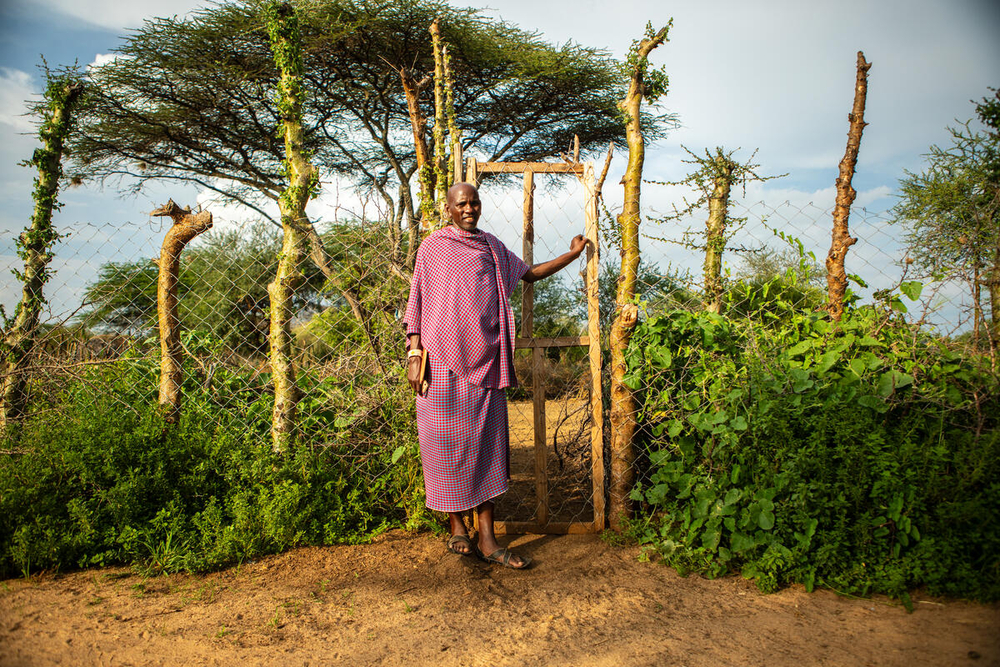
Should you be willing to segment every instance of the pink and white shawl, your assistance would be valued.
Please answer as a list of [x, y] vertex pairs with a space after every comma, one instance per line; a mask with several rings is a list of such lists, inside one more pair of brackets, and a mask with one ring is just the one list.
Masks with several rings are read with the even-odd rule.
[[483, 231], [468, 232], [451, 225], [430, 234], [419, 246], [404, 322], [407, 334], [420, 334], [422, 346], [458, 377], [474, 385], [486, 388], [500, 388], [517, 386], [512, 357], [515, 329], [514, 317], [509, 302], [510, 295], [529, 267], [493, 235]]

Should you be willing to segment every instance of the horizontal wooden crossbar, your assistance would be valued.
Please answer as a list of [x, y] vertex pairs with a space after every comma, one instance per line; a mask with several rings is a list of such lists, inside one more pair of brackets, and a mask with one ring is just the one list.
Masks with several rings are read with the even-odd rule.
[[515, 338], [515, 349], [545, 348], [558, 347], [589, 346], [590, 340], [590, 336], [580, 336], [578, 337], [553, 337], [549, 338], [539, 337], [526, 338], [522, 337]]
[[496, 521], [494, 527], [496, 535], [521, 534], [585, 534], [599, 532], [603, 527], [597, 528], [593, 522], [553, 522], [542, 525], [528, 521]]
[[526, 171], [531, 171], [535, 173], [564, 173], [583, 174], [584, 168], [584, 163], [558, 163], [536, 162], [476, 162], [476, 173], [522, 173]]

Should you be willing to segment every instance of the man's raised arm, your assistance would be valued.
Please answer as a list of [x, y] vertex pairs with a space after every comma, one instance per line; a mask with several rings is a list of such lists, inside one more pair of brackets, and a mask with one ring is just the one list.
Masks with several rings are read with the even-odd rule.
[[531, 266], [522, 278], [525, 282], [532, 283], [550, 276], [566, 267], [573, 261], [578, 258], [585, 248], [588, 242], [583, 235], [577, 235], [572, 239], [570, 251], [554, 259]]

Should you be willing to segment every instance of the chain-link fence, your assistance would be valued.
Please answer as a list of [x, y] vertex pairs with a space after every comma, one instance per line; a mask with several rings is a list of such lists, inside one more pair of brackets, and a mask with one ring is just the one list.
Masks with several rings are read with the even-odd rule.
[[[361, 478], [386, 515], [420, 512], [421, 494], [412, 398], [404, 382], [401, 317], [409, 288], [404, 275], [405, 231], [383, 220], [349, 219], [318, 226], [331, 263], [326, 275], [310, 263], [298, 292], [294, 324], [302, 444], [325, 452]], [[63, 230], [46, 293], [50, 302], [28, 369], [28, 399], [22, 422], [65, 417], [72, 390], [99, 397], [124, 412], [155, 408], [159, 344], [156, 338], [156, 259], [168, 219], [123, 225], [80, 224]], [[185, 377], [183, 410], [193, 410], [254, 431], [265, 441], [270, 426], [267, 293], [280, 245], [280, 231], [267, 222], [224, 223], [193, 241], [182, 255], [179, 292]], [[535, 354], [530, 348], [517, 351], [514, 361], [521, 387], [508, 392], [511, 438], [510, 491], [498, 502], [497, 519], [518, 524], [593, 522], [591, 376], [586, 347], [566, 345]], [[831, 209], [821, 204], [733, 204], [724, 258], [727, 295], [724, 317], [751, 318], [771, 299], [809, 310], [821, 308], [826, 293], [823, 263], [829, 243]], [[940, 335], [960, 335], [971, 329], [969, 290], [956, 281], [927, 284], [917, 302], [898, 298], [900, 282], [911, 279], [900, 228], [889, 224], [887, 213], [855, 209], [849, 222], [858, 242], [847, 255], [847, 269], [859, 279], [852, 287], [860, 303], [879, 303], [922, 325]], [[647, 318], [672, 309], [700, 311], [703, 254], [700, 220], [644, 224], [639, 295]], [[572, 236], [584, 232], [585, 189], [572, 175], [536, 175], [534, 262], [541, 262], [567, 251]], [[532, 336], [550, 338], [587, 336], [584, 258], [558, 275], [535, 285]], [[483, 228], [495, 234], [517, 254], [522, 254], [523, 204], [520, 175], [482, 183]], [[614, 309], [617, 250], [605, 240], [612, 221], [601, 220], [600, 287], [601, 330], [606, 335]], [[537, 387], [545, 388], [544, 416], [533, 406]], [[545, 428], [544, 451], [536, 445], [536, 428]], [[520, 292], [512, 299], [519, 318], [522, 309]]]

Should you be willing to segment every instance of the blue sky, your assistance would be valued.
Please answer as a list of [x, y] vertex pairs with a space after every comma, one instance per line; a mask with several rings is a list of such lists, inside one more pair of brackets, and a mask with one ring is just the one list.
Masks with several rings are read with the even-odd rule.
[[[947, 141], [945, 126], [972, 116], [972, 103], [1000, 84], [1000, 4], [989, 0], [900, 0], [828, 2], [770, 0], [671, 3], [647, 0], [622, 0], [615, 3], [593, 0], [493, 0], [485, 11], [542, 34], [558, 44], [572, 39], [622, 56], [648, 20], [659, 26], [674, 17], [670, 41], [654, 53], [653, 62], [665, 65], [671, 81], [665, 107], [678, 114], [681, 126], [648, 152], [646, 177], [669, 180], [684, 174], [682, 144], [698, 152], [715, 146], [742, 147], [744, 157], [756, 148], [761, 174], [789, 173], [785, 178], [749, 187], [743, 202], [816, 211], [798, 232], [819, 255], [830, 244], [824, 212], [833, 202], [833, 184], [844, 149], [855, 74], [855, 54], [860, 48], [872, 64], [864, 138], [855, 181], [860, 205], [877, 212], [891, 207], [895, 189], [904, 169], [919, 170], [928, 145]], [[205, 3], [182, 0], [38, 0], [21, 4], [4, 0], [0, 5], [0, 271], [0, 302], [10, 311], [17, 299], [16, 281], [7, 269], [17, 265], [12, 239], [28, 221], [32, 172], [18, 165], [36, 146], [29, 120], [22, 117], [23, 100], [39, 93], [42, 84], [37, 69], [41, 54], [53, 65], [90, 62], [112, 50], [124, 33], [147, 17], [182, 14]], [[134, 198], [121, 198], [114, 190], [65, 190], [55, 224], [79, 231], [57, 248], [56, 270], [65, 274], [53, 282], [52, 318], [71, 310], [82, 286], [95, 275], [94, 259], [155, 253], [163, 221], [148, 219], [148, 211], [168, 196], [206, 203], [206, 196], [192, 189], [154, 190]], [[869, 243], [868, 263], [890, 262], [879, 254], [894, 245], [895, 229], [880, 227]], [[331, 217], [334, 203], [357, 208], [354, 195], [329, 186], [317, 217]], [[679, 192], [651, 186], [644, 194], [644, 204], [654, 210], [667, 210]], [[605, 189], [610, 204], [619, 196], [614, 173]], [[649, 242], [650, 253], [669, 261], [669, 253]], [[859, 260], [865, 257], [865, 238], [853, 249]], [[216, 218], [240, 217], [239, 211], [219, 211]], [[625, 158], [617, 156], [613, 169], [620, 172]], [[96, 255], [87, 252], [100, 244], [105, 248]], [[551, 238], [554, 253], [562, 240]]]

